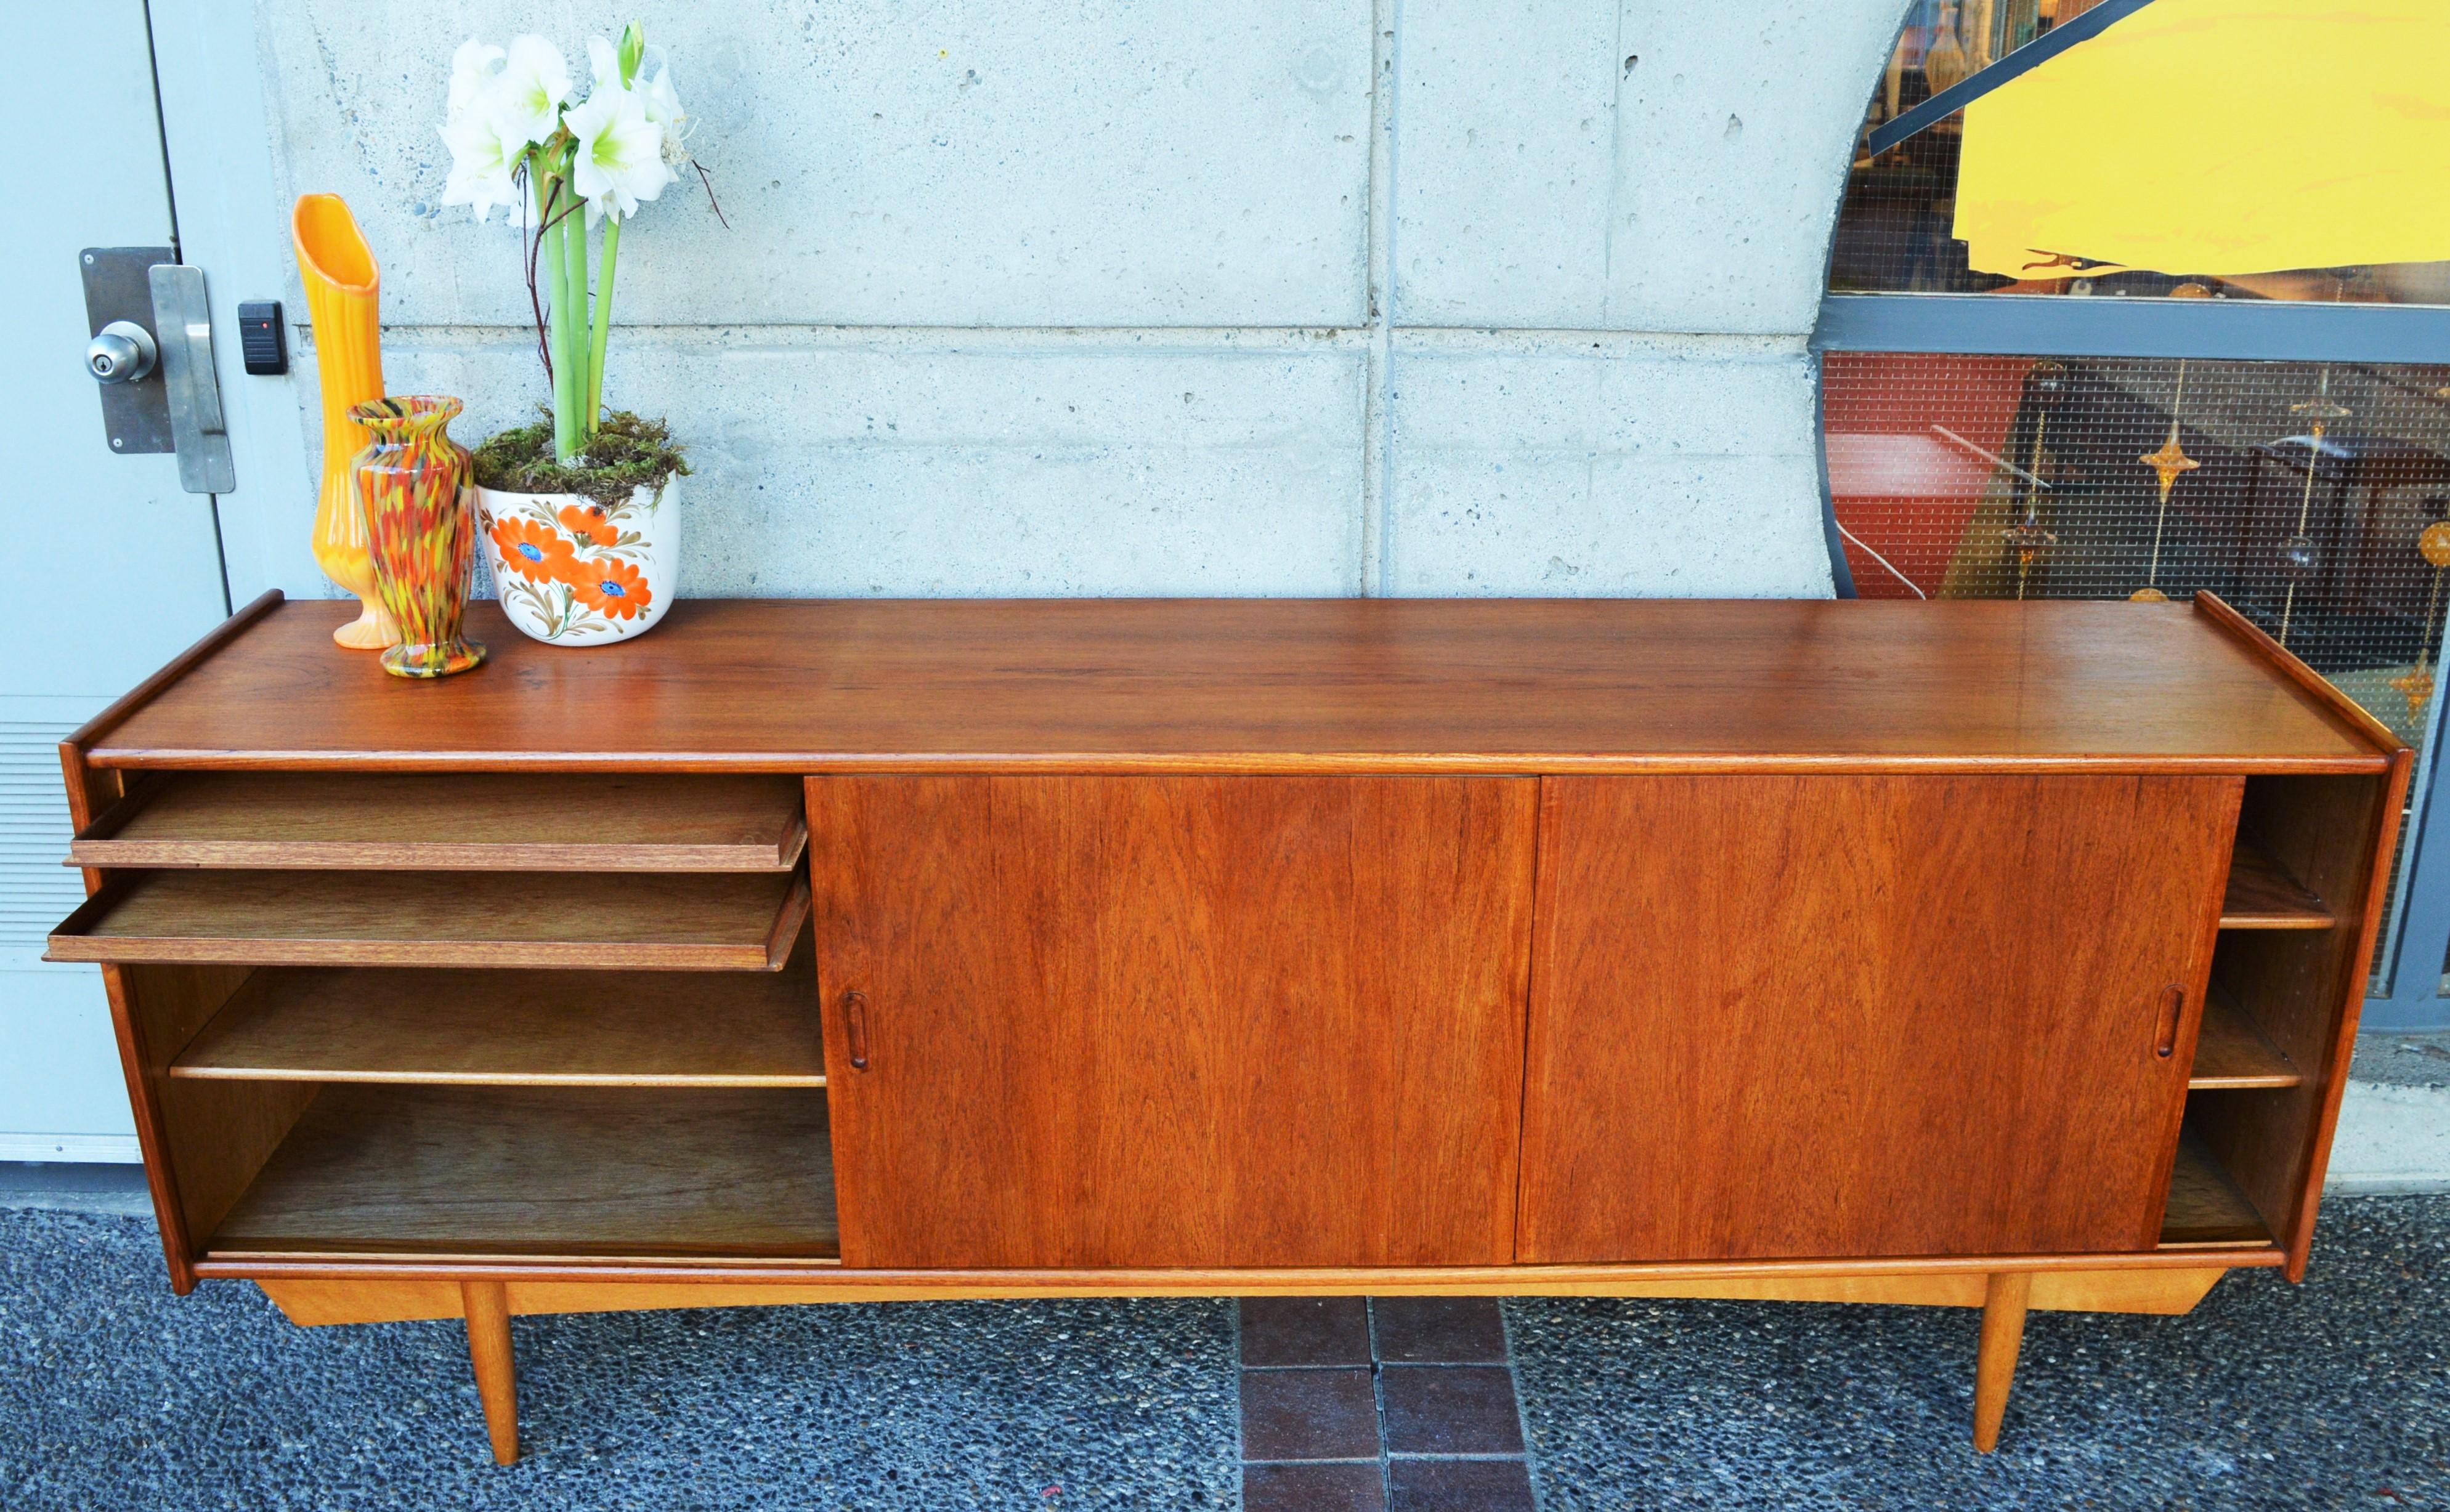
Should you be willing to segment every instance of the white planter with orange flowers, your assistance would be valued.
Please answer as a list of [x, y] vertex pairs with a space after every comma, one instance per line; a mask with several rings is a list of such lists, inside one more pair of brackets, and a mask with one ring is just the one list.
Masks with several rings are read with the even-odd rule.
[[534, 639], [570, 648], [607, 644], [639, 635], [658, 621], [675, 595], [679, 557], [680, 512], [676, 503], [678, 474], [652, 490], [641, 486], [625, 501], [609, 505], [583, 494], [509, 493], [478, 487], [476, 496], [490, 568], [500, 606], [514, 626]]

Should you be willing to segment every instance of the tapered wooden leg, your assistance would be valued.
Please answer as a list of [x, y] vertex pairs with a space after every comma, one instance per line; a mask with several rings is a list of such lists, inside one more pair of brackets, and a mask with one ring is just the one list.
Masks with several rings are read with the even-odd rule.
[[519, 1457], [515, 1377], [505, 1284], [498, 1281], [469, 1281], [461, 1286], [471, 1360], [496, 1463], [508, 1465]]
[[1976, 1367], [1974, 1441], [1978, 1452], [1991, 1453], [1995, 1447], [2012, 1383], [2026, 1320], [2031, 1283], [2030, 1271], [1989, 1274]]

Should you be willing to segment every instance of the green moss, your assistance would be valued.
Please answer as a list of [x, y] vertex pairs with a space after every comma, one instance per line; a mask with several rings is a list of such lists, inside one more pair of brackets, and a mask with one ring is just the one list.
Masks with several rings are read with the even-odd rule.
[[669, 424], [624, 411], [611, 411], [574, 466], [563, 466], [554, 455], [552, 411], [538, 406], [545, 418], [535, 424], [506, 430], [489, 438], [474, 451], [476, 479], [483, 487], [499, 492], [582, 494], [609, 507], [628, 500], [638, 486], [657, 491], [673, 475], [690, 474], [682, 448], [671, 440]]

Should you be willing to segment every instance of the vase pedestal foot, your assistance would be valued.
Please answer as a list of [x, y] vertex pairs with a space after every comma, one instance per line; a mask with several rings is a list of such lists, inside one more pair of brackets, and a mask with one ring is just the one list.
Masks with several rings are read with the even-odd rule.
[[335, 630], [333, 637], [336, 643], [343, 648], [355, 649], [380, 650], [399, 642], [400, 635], [392, 619], [379, 605], [370, 601], [361, 601], [363, 606], [360, 617]]
[[445, 645], [396, 645], [383, 651], [380, 661], [385, 670], [399, 676], [410, 678], [439, 678], [471, 669], [484, 662], [489, 652], [483, 643], [463, 638]]

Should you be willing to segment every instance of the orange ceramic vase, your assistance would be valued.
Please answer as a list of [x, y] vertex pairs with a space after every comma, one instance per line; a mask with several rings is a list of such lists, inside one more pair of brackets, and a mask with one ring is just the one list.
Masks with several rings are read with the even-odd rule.
[[337, 195], [312, 194], [300, 197], [293, 211], [293, 239], [314, 333], [323, 424], [323, 472], [313, 530], [312, 552], [328, 577], [362, 601], [361, 615], [336, 630], [333, 638], [342, 647], [376, 650], [399, 642], [401, 634], [379, 598], [366, 524], [351, 486], [351, 462], [374, 438], [350, 412], [384, 395], [379, 332], [379, 269], [345, 203]]

